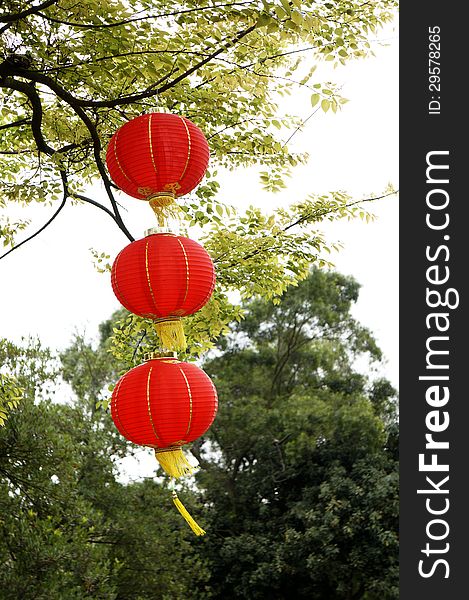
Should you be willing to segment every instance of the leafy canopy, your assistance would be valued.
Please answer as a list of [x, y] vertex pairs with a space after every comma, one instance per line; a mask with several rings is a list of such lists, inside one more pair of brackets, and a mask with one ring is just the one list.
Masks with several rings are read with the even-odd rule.
[[[194, 583], [203, 584], [207, 577], [206, 567], [189, 543], [192, 533], [173, 507], [169, 491], [157, 479], [125, 484], [119, 480], [118, 460], [129, 454], [128, 444], [117, 432], [108, 413], [94, 408], [99, 396], [100, 385], [114, 376], [113, 366], [104, 353], [93, 352], [80, 338], [65, 353], [61, 370], [74, 391], [73, 396], [60, 378], [57, 360], [36, 341], [30, 340], [20, 347], [2, 339], [0, 343], [0, 360], [9, 366], [24, 390], [24, 398], [0, 432], [0, 585], [2, 600], [35, 599], [53, 600], [94, 598], [99, 599], [125, 598], [129, 600], [189, 598]], [[69, 377], [72, 363], [83, 376]], [[192, 506], [191, 493], [186, 491], [183, 498]]]
[[[299, 127], [300, 123], [294, 116], [278, 117], [278, 100], [299, 86], [311, 88], [313, 105], [320, 101], [322, 109], [336, 111], [343, 102], [333, 84], [314, 81], [314, 67], [320, 59], [339, 64], [371, 53], [369, 36], [393, 17], [396, 0], [325, 2], [321, 1], [249, 0], [234, 2], [129, 0], [125, 2], [86, 0], [78, 3], [71, 0], [48, 0], [34, 4], [5, 0], [0, 10], [1, 56], [0, 61], [0, 85], [4, 93], [0, 119], [1, 143], [2, 203], [10, 201], [26, 203], [69, 199], [95, 203], [131, 238], [121, 218], [103, 162], [104, 152], [109, 138], [124, 121], [147, 111], [169, 111], [186, 115], [204, 130], [211, 146], [213, 170], [196, 193], [200, 209], [190, 216], [203, 221], [218, 189], [216, 177], [217, 164], [230, 168], [262, 163], [267, 169], [261, 177], [268, 188], [277, 190], [287, 169], [304, 160], [279, 141], [278, 131]], [[106, 206], [82, 195], [85, 185], [99, 179], [104, 184], [110, 205]], [[2, 232], [7, 243], [11, 243], [15, 230], [14, 224], [3, 223]]]
[[[262, 164], [261, 180], [268, 190], [275, 191], [285, 186], [284, 178], [291, 168], [308, 158], [290, 151], [288, 142], [302, 124], [296, 116], [279, 114], [280, 99], [301, 87], [310, 90], [313, 109], [337, 111], [344, 102], [333, 83], [315, 80], [315, 66], [322, 60], [339, 65], [371, 54], [370, 37], [394, 16], [397, 0], [327, 2], [322, 0], [247, 0], [238, 2], [134, 0], [124, 2], [87, 0], [47, 0], [28, 3], [17, 0], [4, 0], [0, 9], [0, 173], [0, 208], [14, 202], [26, 205], [32, 202], [54, 203], [55, 211], [43, 227], [51, 223], [67, 203], [86, 202], [105, 212], [129, 239], [133, 239], [119, 212], [119, 196], [104, 167], [104, 155], [109, 138], [123, 122], [147, 111], [168, 111], [186, 115], [206, 133], [212, 154], [210, 171], [202, 185], [181, 204], [180, 216], [186, 228], [201, 230], [200, 239], [215, 260], [218, 288], [210, 303], [187, 323], [190, 356], [199, 355], [211, 347], [216, 338], [228, 332], [229, 322], [243, 318], [236, 296], [246, 299], [260, 297], [278, 302], [285, 290], [306, 277], [312, 265], [328, 266], [328, 254], [333, 248], [314, 227], [324, 219], [370, 217], [360, 201], [339, 190], [325, 195], [314, 194], [268, 215], [253, 206], [243, 213], [221, 202], [217, 168], [235, 168]], [[116, 325], [112, 352], [128, 366], [141, 359], [141, 353], [154, 349], [156, 342], [149, 322], [128, 314]], [[42, 228], [15, 246], [16, 235], [29, 225], [25, 219], [15, 222], [0, 219], [0, 235], [9, 253], [40, 232]], [[0, 407], [1, 420], [17, 396], [15, 382], [1, 377], [6, 400]], [[106, 201], [86, 196], [87, 185], [98, 182], [104, 186]], [[110, 258], [104, 253], [94, 253], [99, 268], [105, 269]]]
[[[357, 357], [371, 369], [382, 357], [370, 333], [351, 317], [351, 308], [359, 295], [356, 281], [338, 274], [316, 270], [297, 287], [289, 288], [278, 305], [259, 300], [244, 302], [245, 317], [203, 365], [215, 382], [222, 400], [216, 420], [208, 433], [191, 445], [201, 464], [196, 486], [184, 490], [184, 502], [210, 532], [204, 539], [196, 538], [174, 509], [166, 484], [157, 477], [123, 483], [118, 478], [118, 460], [132, 452], [133, 446], [118, 434], [107, 411], [94, 409], [122, 365], [111, 359], [107, 350], [114, 321], [102, 324], [100, 342], [95, 348], [79, 337], [62, 353], [60, 364], [35, 341], [20, 347], [1, 339], [0, 359], [23, 388], [26, 396], [0, 433], [0, 583], [5, 599], [124, 598], [129, 600], [187, 598], [294, 598], [346, 600], [397, 599], [398, 478], [394, 391], [386, 380], [372, 380], [355, 369]], [[54, 404], [49, 386], [58, 384], [59, 365], [62, 378], [72, 387], [55, 387]]]
[[398, 470], [394, 390], [387, 380], [372, 380], [355, 369], [355, 360], [362, 356], [368, 372], [381, 355], [370, 333], [352, 318], [350, 310], [358, 295], [358, 285], [351, 278], [316, 270], [296, 288], [290, 288], [278, 306], [257, 299], [246, 304], [246, 318], [235, 327], [232, 335], [220, 344], [218, 355], [205, 362], [204, 367], [213, 379], [222, 399], [216, 420], [203, 439], [193, 443], [193, 452], [204, 465], [197, 478], [207, 503], [211, 542], [201, 548], [208, 559], [211, 590], [219, 598], [287, 598], [361, 600], [381, 597], [390, 600], [398, 597]]

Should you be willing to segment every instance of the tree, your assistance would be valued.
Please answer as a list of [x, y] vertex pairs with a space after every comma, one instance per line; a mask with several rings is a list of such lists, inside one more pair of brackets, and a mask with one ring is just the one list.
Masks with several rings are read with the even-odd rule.
[[[391, 19], [397, 2], [386, 0], [364, 3], [347, 0], [335, 3], [244, 0], [230, 3], [145, 1], [113, 2], [50, 0], [25, 8], [16, 0], [5, 1], [0, 13], [3, 61], [0, 65], [1, 86], [8, 101], [2, 110], [4, 198], [14, 201], [41, 201], [68, 197], [87, 202], [80, 190], [99, 175], [110, 199], [109, 216], [126, 232], [113, 196], [112, 187], [103, 165], [101, 150], [122, 121], [152, 110], [176, 111], [196, 120], [209, 138], [215, 163], [230, 167], [259, 163], [284, 171], [286, 164], [295, 165], [298, 160], [272, 135], [277, 128], [299, 126], [297, 119], [276, 120], [278, 94], [290, 93], [295, 86], [309, 86], [316, 61], [323, 59], [339, 63], [370, 54], [369, 34]], [[313, 104], [321, 99], [323, 109], [337, 110], [341, 102], [333, 87], [313, 84]], [[217, 186], [211, 176], [199, 192], [199, 198], [212, 198]], [[305, 54], [309, 60], [307, 73], [299, 71]], [[298, 72], [300, 81], [293, 79]]]
[[[22, 349], [5, 339], [0, 338], [0, 362], [4, 372], [0, 373], [0, 427], [3, 426], [8, 415], [11, 411], [17, 408], [26, 390], [25, 386], [34, 386], [37, 382], [38, 378], [49, 378], [49, 373], [47, 366], [51, 358], [51, 354], [47, 351], [42, 350], [39, 341], [30, 339], [26, 340], [26, 348]], [[31, 370], [29, 366], [30, 363], [35, 365], [35, 369]], [[26, 379], [24, 375], [25, 370], [30, 376]]]
[[296, 288], [290, 289], [278, 306], [259, 301], [249, 302], [245, 319], [237, 325], [231, 337], [219, 344], [220, 355], [207, 360], [204, 367], [213, 379], [222, 399], [217, 419], [203, 441], [194, 444], [193, 451], [204, 467], [198, 476], [208, 510], [211, 543], [203, 547], [209, 559], [210, 585], [216, 598], [289, 598], [353, 600], [397, 598], [397, 544], [398, 484], [394, 389], [384, 380], [372, 381], [355, 370], [355, 359], [366, 356], [371, 363], [382, 357], [371, 335], [351, 317], [350, 310], [358, 295], [358, 284], [348, 277], [316, 270]]
[[[256, 164], [265, 166], [260, 178], [269, 190], [279, 189], [288, 170], [307, 158], [293, 154], [279, 136], [291, 138], [302, 126], [298, 118], [278, 115], [278, 101], [299, 86], [310, 88], [314, 109], [338, 111], [344, 101], [333, 84], [314, 81], [314, 68], [320, 59], [339, 64], [371, 53], [370, 35], [393, 18], [396, 0], [321, 2], [315, 1], [249, 0], [229, 3], [145, 1], [111, 2], [52, 0], [24, 5], [16, 0], [6, 0], [0, 10], [2, 45], [0, 83], [5, 100], [0, 119], [3, 142], [0, 157], [3, 186], [0, 202], [51, 202], [58, 206], [45, 226], [49, 225], [67, 203], [87, 202], [104, 211], [129, 239], [133, 239], [120, 215], [117, 195], [102, 163], [107, 142], [120, 124], [141, 113], [158, 110], [182, 113], [195, 121], [208, 136], [213, 162], [204, 184], [181, 206], [181, 215], [187, 226], [203, 226], [203, 240], [216, 262], [219, 288], [212, 302], [195, 319], [190, 331], [192, 354], [202, 353], [239, 315], [239, 309], [229, 302], [227, 292], [240, 289], [244, 297], [278, 298], [290, 284], [305, 278], [312, 263], [324, 266], [330, 245], [313, 228], [318, 221], [358, 215], [368, 218], [361, 202], [342, 192], [311, 196], [269, 216], [254, 208], [241, 215], [218, 198], [217, 166], [234, 168]], [[4, 222], [0, 226], [6, 245], [14, 243], [16, 233], [27, 224]], [[86, 185], [101, 181], [108, 203], [86, 196]], [[140, 319], [129, 321], [127, 334], [139, 337], [148, 325]]]
[[[191, 445], [201, 465], [196, 487], [184, 489], [184, 500], [209, 533], [203, 539], [195, 538], [172, 506], [166, 485], [157, 478], [123, 484], [117, 477], [117, 461], [134, 449], [118, 434], [107, 411], [96, 409], [96, 402], [103, 401], [123, 364], [116, 363], [108, 353], [115, 316], [100, 327], [101, 338], [95, 346], [77, 337], [58, 361], [35, 341], [22, 348], [2, 340], [0, 359], [24, 391], [24, 399], [0, 433], [0, 581], [5, 598], [98, 598], [130, 600], [184, 598], [233, 598], [392, 599], [397, 597], [397, 444], [394, 391], [386, 380], [372, 380], [355, 369], [355, 359], [367, 356], [371, 365], [382, 357], [370, 333], [352, 318], [349, 312], [359, 293], [356, 281], [335, 273], [316, 270], [297, 287], [289, 289], [278, 306], [260, 300], [245, 303], [245, 318], [228, 338], [222, 338], [204, 367], [217, 385], [221, 401], [218, 416], [208, 434]], [[74, 392], [71, 397], [57, 375], [59, 370]], [[50, 397], [69, 401], [65, 404], [52, 403]]]
[[[63, 384], [56, 390], [58, 364], [38, 343], [31, 343], [24, 348], [2, 341], [0, 356], [3, 364], [15, 364], [14, 375], [25, 391], [23, 400], [0, 433], [0, 586], [2, 599], [33, 599], [55, 600], [88, 598], [134, 600], [145, 598], [169, 599], [189, 596], [193, 582], [202, 585], [207, 573], [204, 563], [190, 547], [189, 539], [192, 534], [173, 509], [169, 491], [155, 479], [125, 485], [117, 479], [117, 460], [128, 453], [128, 446], [112, 425], [109, 413], [91, 410], [99, 396], [95, 381], [88, 379], [88, 390], [82, 384], [76, 387], [77, 394], [73, 404], [52, 403], [49, 396], [64, 400]], [[78, 349], [85, 365], [90, 356], [85, 345], [76, 343], [70, 350], [68, 360]], [[102, 378], [106, 377], [105, 365], [96, 364]], [[189, 490], [185, 496], [193, 504]]]

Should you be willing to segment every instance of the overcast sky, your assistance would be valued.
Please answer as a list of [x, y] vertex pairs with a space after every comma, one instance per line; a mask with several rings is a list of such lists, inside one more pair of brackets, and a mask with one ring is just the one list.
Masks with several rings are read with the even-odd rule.
[[[294, 138], [294, 149], [309, 151], [309, 165], [296, 169], [284, 193], [273, 195], [262, 192], [255, 169], [239, 170], [221, 179], [220, 199], [243, 207], [251, 203], [266, 208], [300, 199], [312, 192], [324, 192], [341, 189], [354, 194], [357, 199], [380, 193], [390, 181], [398, 188], [398, 40], [396, 31], [388, 29], [378, 37], [387, 40], [388, 47], [375, 46], [376, 57], [353, 63], [328, 73], [326, 67], [317, 69], [318, 76], [343, 84], [342, 94], [350, 100], [339, 114], [318, 112]], [[30, 334], [39, 336], [44, 343], [54, 348], [66, 347], [76, 329], [95, 337], [98, 324], [119, 307], [112, 291], [108, 275], [100, 275], [94, 269], [89, 248], [108, 252], [113, 258], [128, 241], [105, 214], [91, 206], [68, 206], [53, 224], [38, 237], [0, 262], [0, 335], [15, 341]], [[354, 310], [355, 316], [372, 330], [387, 359], [384, 372], [396, 387], [398, 383], [398, 202], [394, 196], [370, 207], [378, 218], [375, 223], [345, 222], [328, 225], [326, 230], [329, 240], [341, 240], [346, 247], [332, 258], [340, 272], [353, 275], [362, 285], [360, 300]], [[146, 204], [122, 195], [121, 201], [128, 209], [124, 217], [134, 235], [140, 237], [153, 223], [152, 213]], [[312, 111], [308, 92], [299, 91], [282, 106], [281, 110], [307, 117]], [[54, 207], [32, 206], [21, 210], [21, 216], [32, 219], [31, 231], [42, 225], [53, 211]], [[97, 189], [89, 192], [97, 199], [103, 198], [101, 191]]]

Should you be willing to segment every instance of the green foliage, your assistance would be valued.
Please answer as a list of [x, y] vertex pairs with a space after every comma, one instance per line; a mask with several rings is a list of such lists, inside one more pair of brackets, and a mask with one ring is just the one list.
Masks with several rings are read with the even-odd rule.
[[18, 384], [17, 380], [11, 376], [0, 373], [0, 426], [3, 426], [7, 417], [8, 412], [17, 408], [22, 396], [23, 390]]
[[[0, 220], [0, 237], [3, 241], [3, 246], [13, 246], [15, 238], [18, 232], [26, 229], [29, 223], [29, 220], [22, 220], [12, 223], [10, 219], [1, 215]], [[0, 208], [4, 207], [4, 204], [0, 203]]]
[[[46, 386], [47, 373], [56, 381], [55, 364], [47, 366], [49, 353], [37, 345], [20, 348], [4, 342], [2, 355], [9, 360], [27, 364], [28, 368], [16, 374], [28, 393], [0, 433], [0, 586], [2, 599], [13, 600], [19, 598], [53, 600], [92, 598], [138, 600], [149, 598], [164, 600], [188, 597], [193, 583], [203, 586], [207, 575], [203, 560], [195, 555], [189, 544], [191, 533], [172, 505], [169, 491], [155, 480], [125, 485], [117, 481], [117, 461], [129, 452], [127, 444], [116, 431], [107, 412], [92, 410], [99, 385], [90, 373], [82, 369], [83, 381], [78, 376], [69, 380], [77, 395], [74, 405], [52, 403], [39, 397], [40, 388]], [[76, 340], [66, 355], [67, 369], [82, 368], [91, 356], [89, 347], [81, 340]], [[108, 363], [97, 362], [98, 380], [106, 381]], [[66, 400], [62, 385], [55, 399]], [[192, 507], [191, 493], [188, 489], [183, 496]]]
[[[344, 191], [318, 196], [312, 195], [303, 201], [267, 214], [251, 205], [242, 215], [230, 207], [219, 207], [226, 217], [223, 222], [215, 216], [207, 217], [207, 213], [213, 212], [213, 203], [203, 203], [196, 209], [192, 207], [186, 208], [183, 213], [191, 225], [199, 225], [201, 229], [200, 240], [213, 259], [216, 270], [217, 280], [215, 293], [209, 303], [193, 316], [183, 319], [188, 343], [188, 351], [181, 358], [196, 357], [213, 348], [216, 340], [229, 332], [229, 323], [241, 321], [244, 313], [238, 302], [239, 296], [243, 299], [263, 298], [277, 304], [289, 286], [295, 286], [309, 275], [311, 263], [323, 268], [332, 266], [328, 258], [332, 250], [338, 250], [338, 245], [325, 241], [323, 233], [313, 228], [324, 219], [330, 220], [358, 217], [368, 220], [373, 218], [358, 201], [354, 201]], [[115, 322], [111, 350], [116, 358], [130, 367], [140, 362], [144, 354], [158, 349], [158, 340], [150, 322], [123, 311], [123, 317]]]
[[26, 393], [31, 393], [32, 389], [38, 388], [38, 394], [47, 394], [49, 390], [40, 383], [51, 377], [54, 371], [51, 352], [42, 349], [38, 340], [28, 339], [23, 339], [24, 347], [20, 347], [0, 337], [0, 362], [3, 371], [0, 375], [0, 427], [4, 425], [8, 415], [17, 408]]
[[350, 310], [358, 295], [358, 285], [351, 278], [315, 270], [312, 275], [284, 295], [279, 306], [257, 300], [245, 304], [246, 318], [234, 327], [233, 334], [219, 345], [222, 354], [205, 362], [204, 367], [216, 384], [221, 400], [217, 419], [203, 441], [195, 442], [193, 451], [204, 466], [197, 478], [206, 502], [214, 508], [210, 514], [211, 544], [203, 547], [209, 561], [210, 585], [216, 598], [280, 598], [337, 599], [397, 598], [397, 538], [398, 484], [394, 392], [389, 383], [380, 380], [372, 382], [354, 369], [355, 359], [367, 356], [372, 363], [382, 356], [369, 332], [352, 319]]
[[[64, 378], [73, 391], [73, 403], [63, 383], [57, 387], [57, 360], [33, 340], [21, 348], [2, 340], [0, 358], [24, 390], [24, 398], [0, 433], [0, 588], [5, 599], [113, 598], [171, 600], [175, 598], [243, 598], [361, 600], [397, 598], [397, 440], [394, 389], [385, 379], [372, 381], [355, 369], [356, 359], [368, 358], [368, 369], [382, 357], [370, 333], [352, 318], [351, 310], [360, 288], [353, 279], [315, 268], [308, 277], [282, 295], [279, 305], [253, 298], [242, 305], [244, 319], [230, 324], [231, 333], [221, 338], [203, 366], [217, 385], [220, 401], [218, 416], [208, 433], [191, 445], [201, 465], [195, 488], [182, 490], [185, 503], [208, 531], [206, 538], [196, 538], [173, 507], [166, 484], [154, 479], [123, 483], [117, 478], [118, 461], [136, 450], [118, 434], [106, 410], [96, 410], [96, 402], [105, 403], [108, 388], [129, 365], [115, 360], [109, 352], [116, 320], [127, 320], [123, 310], [101, 325], [99, 340], [93, 345], [77, 336], [60, 357]], [[54, 398], [68, 403], [52, 403], [48, 398], [54, 390]]]
[[[156, 481], [122, 484], [117, 479], [116, 462], [132, 449], [114, 430], [107, 411], [101, 410], [118, 375], [158, 347], [152, 324], [122, 311], [103, 325], [97, 346], [77, 337], [61, 357], [63, 376], [75, 394], [75, 405], [53, 404], [48, 399], [57, 383], [57, 363], [37, 342], [23, 348], [1, 341], [0, 426], [9, 412], [9, 421], [0, 433], [0, 586], [7, 598], [126, 598], [267, 598], [357, 599], [396, 598], [396, 452], [392, 390], [387, 382], [371, 382], [353, 368], [355, 358], [365, 355], [376, 361], [381, 356], [370, 334], [349, 316], [359, 290], [354, 282], [337, 274], [310, 272], [312, 265], [325, 268], [332, 248], [314, 228], [323, 219], [370, 217], [360, 204], [342, 192], [313, 196], [267, 215], [252, 206], [243, 215], [220, 201], [217, 166], [231, 169], [258, 164], [264, 188], [274, 192], [283, 188], [290, 171], [308, 157], [293, 153], [283, 140], [303, 124], [297, 117], [279, 114], [279, 101], [299, 87], [310, 89], [312, 106], [335, 112], [345, 103], [334, 83], [315, 81], [315, 66], [321, 59], [338, 65], [371, 53], [369, 37], [393, 16], [396, 0], [327, 2], [292, 0], [228, 3], [131, 0], [127, 2], [52, 0], [34, 5], [6, 0], [0, 9], [0, 85], [4, 93], [0, 109], [2, 202], [54, 202], [60, 197], [98, 205], [126, 233], [103, 163], [107, 141], [123, 122], [146, 111], [168, 111], [183, 114], [200, 126], [208, 137], [212, 155], [211, 169], [202, 185], [180, 208], [185, 227], [201, 228], [200, 239], [215, 260], [218, 287], [210, 303], [185, 323], [190, 348], [181, 358], [196, 357], [219, 344], [206, 366], [221, 393], [220, 413], [210, 433], [191, 448], [203, 466], [196, 491], [186, 491], [189, 504], [205, 506], [210, 540], [195, 540], [170, 505], [167, 489]], [[84, 187], [100, 178], [106, 189], [111, 208], [81, 195]], [[0, 222], [0, 234], [8, 246], [25, 223]], [[99, 270], [109, 270], [108, 254], [92, 251]]]
[[[261, 179], [268, 190], [281, 190], [290, 168], [305, 161], [307, 157], [293, 153], [282, 140], [301, 125], [299, 118], [279, 113], [280, 98], [304, 86], [312, 92], [312, 105], [319, 103], [323, 110], [339, 110], [344, 101], [334, 83], [314, 80], [317, 63], [323, 59], [336, 65], [371, 54], [370, 37], [394, 16], [397, 0], [380, 0], [370, 3], [347, 0], [331, 3], [314, 0], [291, 2], [275, 0], [217, 3], [188, 0], [169, 3], [165, 0], [114, 2], [52, 0], [23, 9], [17, 0], [5, 0], [0, 9], [0, 85], [3, 91], [0, 119], [2, 149], [0, 153], [1, 191], [3, 202], [53, 202], [63, 194], [75, 201], [90, 201], [82, 196], [84, 186], [101, 178], [112, 204], [108, 212], [122, 230], [126, 231], [113, 197], [103, 161], [108, 140], [120, 125], [143, 112], [168, 111], [186, 115], [202, 128], [210, 143], [213, 169], [194, 198], [212, 200], [219, 187], [215, 172], [218, 164], [230, 169], [257, 164], [265, 167]], [[23, 225], [0, 226], [7, 244], [12, 242], [12, 235]]]
[[[0, 112], [0, 127], [7, 152], [0, 155], [0, 168], [3, 175], [2, 202], [54, 201], [63, 190], [63, 201], [89, 202], [106, 211], [127, 235], [103, 162], [108, 139], [125, 120], [151, 110], [176, 112], [192, 118], [205, 132], [211, 148], [211, 166], [202, 185], [187, 199], [182, 200], [179, 212], [183, 228], [200, 229], [200, 240], [214, 259], [217, 275], [217, 291], [211, 300], [197, 315], [185, 320], [189, 349], [182, 358], [201, 356], [243, 315], [238, 299], [263, 298], [278, 303], [284, 291], [306, 278], [312, 265], [330, 267], [329, 253], [338, 246], [327, 242], [315, 226], [323, 220], [356, 217], [371, 219], [361, 202], [340, 191], [320, 196], [312, 194], [304, 200], [266, 215], [254, 206], [243, 213], [221, 201], [218, 169], [262, 165], [261, 180], [266, 189], [273, 192], [285, 188], [285, 179], [294, 167], [307, 159], [290, 151], [287, 143], [302, 124], [296, 117], [279, 114], [280, 98], [303, 86], [312, 91], [312, 104], [336, 111], [344, 103], [335, 84], [314, 80], [317, 62], [324, 59], [338, 64], [370, 54], [369, 35], [392, 18], [396, 0], [361, 3], [350, 0], [335, 3], [266, 1], [213, 4], [209, 2], [111, 2], [52, 0], [40, 10], [32, 8], [21, 14], [15, 1], [6, 2], [0, 10], [3, 61], [0, 65], [1, 85], [8, 100]], [[146, 352], [159, 349], [151, 323], [126, 313], [115, 325], [111, 351], [125, 367], [139, 361]], [[110, 208], [82, 195], [82, 188], [100, 177], [111, 202]], [[92, 250], [96, 267], [100, 273], [111, 269], [108, 253]], [[5, 242], [11, 245], [19, 223], [3, 227]]]
[[94, 345], [79, 335], [75, 335], [70, 346], [60, 355], [62, 368], [61, 374], [63, 378], [72, 388], [78, 399], [92, 412], [101, 406], [107, 407], [107, 400], [110, 394], [110, 390], [119, 377], [127, 368], [109, 353], [110, 342], [109, 338], [110, 332], [106, 321], [100, 327], [100, 336], [98, 344]]

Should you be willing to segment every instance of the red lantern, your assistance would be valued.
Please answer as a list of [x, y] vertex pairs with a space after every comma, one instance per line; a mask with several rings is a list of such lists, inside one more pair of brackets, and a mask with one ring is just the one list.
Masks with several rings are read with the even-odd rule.
[[209, 255], [201, 245], [188, 238], [168, 233], [156, 233], [131, 243], [118, 254], [112, 266], [111, 279], [113, 290], [120, 303], [131, 312], [140, 316], [153, 319], [158, 333], [164, 346], [170, 350], [184, 349], [185, 344], [184, 335], [180, 318], [193, 314], [203, 307], [212, 294], [215, 283], [215, 273], [213, 263]]
[[[122, 435], [136, 444], [155, 448], [158, 456], [172, 451], [182, 454], [180, 447], [196, 439], [206, 432], [214, 420], [218, 406], [216, 390], [210, 378], [194, 364], [182, 362], [173, 358], [164, 357], [152, 359], [128, 371], [117, 383], [111, 398], [111, 414], [115, 424]], [[171, 476], [180, 476], [185, 473], [170, 472]]]
[[[203, 435], [213, 422], [218, 408], [217, 392], [210, 378], [199, 368], [193, 364], [181, 362], [173, 358], [161, 357], [152, 359], [132, 369], [120, 378], [113, 392], [111, 400], [111, 416], [119, 432], [127, 439], [139, 445], [155, 448], [155, 456], [166, 473], [175, 478], [192, 473], [193, 469], [182, 452], [181, 446]], [[179, 499], [174, 490], [172, 494], [174, 504], [196, 535], [204, 535], [205, 531], [194, 520]]]
[[131, 196], [140, 199], [150, 199], [161, 194], [167, 194], [173, 197], [187, 194], [200, 183], [208, 166], [209, 150], [207, 141], [201, 130], [189, 120], [179, 115], [160, 113], [152, 113], [136, 117], [119, 128], [111, 139], [107, 150], [106, 161], [111, 177], [118, 187]]

